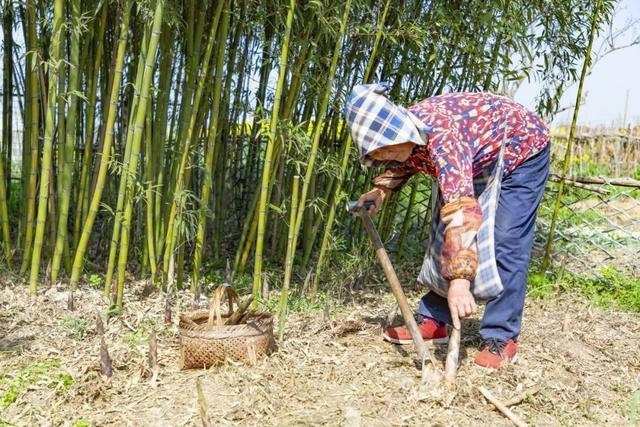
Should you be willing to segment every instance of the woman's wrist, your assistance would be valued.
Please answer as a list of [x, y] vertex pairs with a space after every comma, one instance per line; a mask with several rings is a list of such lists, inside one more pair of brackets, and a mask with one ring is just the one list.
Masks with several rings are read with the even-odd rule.
[[471, 289], [470, 288], [470, 281], [466, 279], [462, 278], [457, 278], [459, 279], [452, 279], [450, 282], [450, 287], [463, 288], [467, 290]]
[[383, 186], [378, 185], [374, 185], [374, 187], [382, 196], [384, 198], [389, 195], [390, 192], [391, 194], [391, 190]]

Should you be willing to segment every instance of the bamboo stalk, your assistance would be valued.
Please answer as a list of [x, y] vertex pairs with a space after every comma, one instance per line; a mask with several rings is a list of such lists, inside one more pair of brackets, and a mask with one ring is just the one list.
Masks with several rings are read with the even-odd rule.
[[331, 64], [329, 70], [327, 81], [319, 108], [310, 155], [308, 161], [300, 199], [296, 216], [293, 225], [294, 231], [292, 243], [292, 248], [295, 254], [295, 252], [306, 205], [306, 201], [314, 170], [319, 145], [327, 109], [332, 89], [334, 77], [342, 46], [343, 37], [346, 30], [351, 4], [351, 0], [347, 0], [344, 9], [339, 30], [334, 48]]
[[40, 109], [38, 105], [39, 94], [38, 87], [38, 43], [36, 31], [36, 24], [34, 0], [27, 0], [26, 8], [27, 30], [28, 34], [27, 38], [30, 52], [27, 56], [27, 60], [29, 65], [28, 80], [30, 99], [29, 105], [30, 111], [30, 130], [29, 139], [30, 151], [29, 178], [27, 194], [28, 199], [26, 213], [25, 236], [25, 243], [20, 271], [20, 275], [23, 276], [28, 268], [33, 240], [34, 229], [33, 225], [35, 217], [39, 151], [39, 117]]
[[[208, 141], [205, 157], [205, 166], [203, 183], [201, 193], [201, 197], [195, 246], [192, 284], [191, 285], [193, 291], [199, 283], [202, 255], [205, 239], [205, 232], [208, 206], [213, 184], [211, 175], [214, 165], [214, 154], [216, 146], [216, 140], [219, 130], [218, 125], [220, 117], [220, 100], [222, 88], [222, 75], [224, 64], [227, 31], [229, 26], [229, 11], [227, 6], [224, 11], [224, 15], [219, 33], [217, 36], [217, 49], [214, 84], [212, 99], [211, 118], [209, 130]], [[226, 1], [220, 1], [217, 6], [214, 25], [219, 21]], [[212, 27], [211, 38], [215, 33], [216, 29]]]
[[185, 131], [185, 140], [180, 161], [177, 170], [177, 175], [175, 187], [173, 193], [173, 201], [171, 206], [167, 223], [167, 232], [165, 240], [165, 248], [163, 262], [163, 266], [164, 282], [166, 282], [170, 261], [177, 244], [177, 228], [176, 224], [180, 224], [181, 219], [181, 215], [183, 192], [185, 180], [185, 172], [187, 165], [194, 130], [197, 118], [197, 112], [202, 96], [209, 71], [209, 64], [212, 54], [218, 21], [214, 20], [208, 39], [203, 65], [194, 100], [194, 104], [189, 123]]
[[289, 8], [286, 21], [285, 33], [282, 45], [279, 68], [279, 73], [270, 123], [268, 143], [265, 155], [260, 193], [260, 198], [258, 206], [258, 213], [257, 236], [254, 263], [253, 294], [255, 300], [258, 301], [261, 296], [262, 258], [264, 236], [266, 225], [266, 220], [267, 196], [269, 192], [271, 171], [271, 165], [274, 148], [276, 141], [276, 134], [278, 122], [280, 104], [286, 73], [288, 52], [296, 0], [290, 0]]
[[48, 106], [46, 112], [44, 141], [42, 159], [39, 199], [36, 223], [35, 238], [31, 262], [30, 283], [30, 293], [35, 294], [37, 290], [40, 264], [49, 198], [49, 188], [52, 170], [53, 135], [55, 126], [54, 119], [58, 85], [58, 68], [60, 64], [61, 56], [62, 26], [64, 18], [64, 2], [60, 0], [54, 1], [53, 35], [50, 54], [48, 100]]
[[[348, 135], [344, 145], [341, 162], [340, 170], [337, 177], [336, 187], [331, 200], [324, 231], [312, 286], [312, 296], [314, 299], [317, 294], [321, 271], [324, 265], [324, 258], [328, 247], [329, 239], [335, 218], [336, 211], [341, 195], [343, 180], [346, 173], [350, 155], [352, 140], [350, 135]], [[378, 50], [382, 37], [382, 31], [391, 2], [391, 0], [387, 0], [381, 17], [377, 26], [376, 36], [363, 79], [365, 83], [369, 83], [373, 76], [374, 65], [377, 55]]]
[[299, 214], [298, 207], [298, 197], [300, 176], [295, 175], [293, 179], [292, 197], [291, 202], [289, 223], [288, 240], [287, 250], [285, 264], [285, 273], [283, 285], [281, 290], [278, 308], [279, 330], [278, 334], [280, 342], [283, 340], [285, 323], [286, 323], [287, 307], [288, 295], [290, 284], [293, 261], [295, 250], [294, 244], [296, 218]]
[[9, 216], [7, 204], [6, 176], [4, 169], [4, 158], [0, 162], [0, 220], [2, 231], [2, 237], [4, 250], [4, 254], [6, 262], [9, 267], [11, 266], [12, 254], [9, 230]]
[[501, 402], [487, 389], [483, 387], [478, 387], [478, 389], [487, 400], [494, 405], [497, 409], [517, 426], [520, 427], [525, 427], [528, 425], [523, 421]]
[[158, 0], [154, 12], [151, 32], [140, 92], [140, 97], [134, 126], [131, 159], [128, 171], [122, 175], [127, 178], [126, 197], [124, 215], [122, 221], [122, 234], [121, 238], [118, 265], [117, 299], [116, 306], [122, 309], [126, 265], [129, 251], [129, 236], [131, 224], [133, 205], [133, 194], [138, 161], [142, 139], [147, 106], [153, 77], [155, 70], [155, 65], [164, 9], [164, 0]]
[[11, 159], [12, 154], [11, 147], [12, 143], [13, 103], [13, 38], [12, 34], [13, 20], [13, 9], [12, 2], [5, 0], [3, 10], [3, 89], [2, 146], [3, 150], [0, 160], [0, 223], [5, 257], [7, 265], [11, 270], [12, 260], [12, 253], [9, 228], [10, 226], [9, 220], [8, 201], [10, 199], [11, 183], [10, 181], [12, 164]]
[[74, 162], [73, 154], [76, 141], [76, 118], [78, 102], [78, 93], [80, 85], [80, 25], [81, 13], [79, 0], [71, 0], [71, 11], [75, 29], [71, 33], [71, 61], [69, 73], [68, 104], [66, 131], [64, 147], [64, 158], [61, 168], [62, 175], [58, 222], [58, 230], [53, 257], [51, 273], [51, 283], [56, 283], [62, 257], [67, 241], [67, 225], [71, 194], [72, 177]]
[[[104, 190], [106, 176], [110, 159], [112, 145], [114, 138], [114, 128], [116, 117], [116, 111], [123, 71], [124, 59], [128, 37], [128, 27], [131, 14], [132, 0], [127, 0], [124, 6], [124, 11], [120, 29], [114, 73], [114, 78], [109, 99], [110, 108], [105, 127], [105, 138], [100, 161], [96, 162], [99, 166], [95, 190], [92, 197], [88, 214], [83, 227], [77, 249], [75, 254], [70, 282], [70, 288], [75, 289], [80, 278], [85, 260], [85, 255]], [[110, 283], [105, 282], [105, 289], [108, 296]]]
[[[127, 186], [129, 178], [127, 172], [130, 168], [131, 154], [134, 140], [133, 135], [135, 128], [135, 121], [140, 99], [140, 91], [144, 74], [146, 57], [148, 56], [149, 36], [149, 29], [146, 28], [142, 37], [141, 54], [137, 65], [133, 98], [126, 128], [126, 136], [123, 160], [120, 175], [112, 235], [110, 246], [105, 282], [104, 294], [106, 296], [110, 294], [110, 290], [116, 266], [118, 243], [119, 245], [121, 234], [122, 222], [125, 206], [125, 197], [127, 193]], [[123, 121], [125, 116], [123, 113]]]
[[2, 161], [6, 163], [6, 169], [7, 173], [4, 177], [6, 188], [7, 199], [10, 200], [11, 183], [13, 124], [14, 70], [13, 54], [14, 48], [13, 32], [12, 31], [14, 24], [14, 8], [11, 1], [5, 1], [3, 11], [3, 93], [3, 112], [2, 145], [3, 150]]
[[550, 260], [553, 239], [555, 232], [558, 214], [561, 206], [561, 202], [564, 191], [564, 182], [569, 172], [571, 161], [572, 146], [582, 97], [582, 93], [586, 77], [587, 71], [591, 62], [591, 55], [594, 39], [596, 32], [599, 15], [603, 0], [598, 0], [594, 7], [593, 13], [591, 19], [591, 27], [589, 35], [589, 40], [585, 54], [585, 58], [582, 69], [576, 97], [576, 102], [574, 110], [565, 153], [561, 180], [559, 186], [553, 211], [542, 264], [541, 268], [543, 272], [547, 270]]
[[89, 172], [91, 165], [92, 148], [94, 139], [94, 128], [98, 83], [100, 66], [103, 58], [104, 45], [103, 41], [104, 37], [108, 12], [108, 2], [105, 2], [102, 8], [101, 18], [98, 22], [98, 28], [96, 36], [96, 48], [92, 71], [87, 84], [89, 91], [87, 102], [86, 125], [85, 130], [83, 160], [80, 175], [80, 182], [76, 204], [75, 217], [72, 242], [74, 250], [76, 249], [80, 238], [81, 225], [85, 222], [88, 214], [89, 204], [87, 201], [90, 197], [89, 190]]
[[145, 247], [146, 251], [146, 256], [142, 259], [148, 260], [151, 271], [151, 283], [155, 285], [155, 280], [157, 272], [157, 265], [155, 249], [156, 245], [154, 239], [154, 225], [155, 221], [154, 214], [154, 204], [155, 200], [152, 179], [155, 174], [154, 167], [155, 163], [153, 159], [154, 150], [153, 143], [152, 116], [150, 107], [147, 111], [145, 123], [145, 153], [146, 161], [144, 165], [146, 186], [146, 198], [145, 202], [146, 226], [146, 243]]

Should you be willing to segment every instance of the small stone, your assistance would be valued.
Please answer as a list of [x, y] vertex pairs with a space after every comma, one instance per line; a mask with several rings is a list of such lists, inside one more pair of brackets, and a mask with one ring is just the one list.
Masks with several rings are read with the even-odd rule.
[[349, 406], [343, 408], [343, 414], [345, 418], [345, 422], [344, 427], [361, 427], [361, 416], [359, 412], [356, 408]]
[[399, 386], [400, 390], [405, 391], [409, 390], [413, 385], [413, 381], [409, 378], [405, 378], [400, 381]]
[[69, 292], [67, 291], [58, 291], [55, 287], [51, 287], [46, 291], [44, 295], [46, 300], [50, 301], [51, 302], [63, 302], [66, 304], [68, 300], [69, 296]]

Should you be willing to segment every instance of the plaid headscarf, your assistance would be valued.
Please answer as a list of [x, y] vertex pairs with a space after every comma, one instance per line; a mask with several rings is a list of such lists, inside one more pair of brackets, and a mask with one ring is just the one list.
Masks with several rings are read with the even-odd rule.
[[432, 130], [408, 110], [391, 102], [385, 95], [390, 88], [386, 83], [358, 85], [354, 87], [348, 99], [344, 113], [353, 140], [357, 144], [360, 154], [360, 162], [368, 166], [392, 166], [389, 164], [399, 162], [380, 162], [369, 158], [368, 154], [379, 148], [409, 142], [423, 146], [426, 142], [426, 135]]

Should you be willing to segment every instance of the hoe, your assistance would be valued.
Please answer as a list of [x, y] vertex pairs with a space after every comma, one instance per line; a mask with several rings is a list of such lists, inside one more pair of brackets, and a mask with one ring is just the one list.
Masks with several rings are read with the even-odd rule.
[[[372, 202], [367, 202], [362, 206], [358, 206], [356, 201], [348, 202], [347, 208], [350, 213], [361, 218], [372, 243], [398, 305], [406, 325], [410, 332], [419, 358], [422, 362], [423, 380], [425, 380], [425, 361], [429, 360], [436, 373], [440, 371], [436, 360], [425, 344], [418, 327], [401, 285], [379, 235], [374, 225], [369, 212], [370, 208], [374, 206]], [[452, 327], [447, 353], [444, 376], [445, 385], [449, 387], [454, 384], [458, 363], [460, 343], [460, 330]]]

